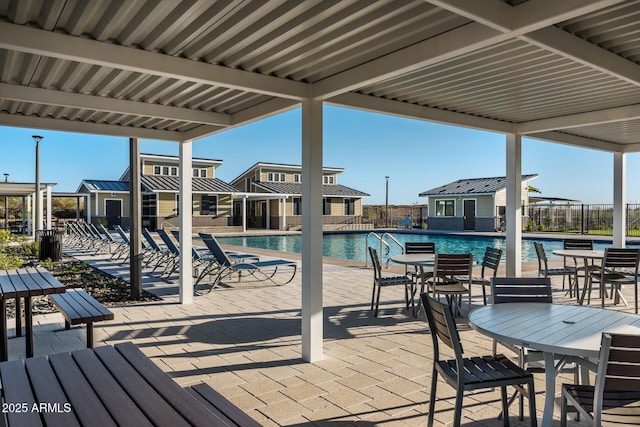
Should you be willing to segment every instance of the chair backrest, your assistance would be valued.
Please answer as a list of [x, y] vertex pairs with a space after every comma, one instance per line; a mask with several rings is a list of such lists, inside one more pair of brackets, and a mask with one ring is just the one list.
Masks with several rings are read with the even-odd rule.
[[441, 303], [424, 292], [420, 296], [426, 315], [433, 341], [434, 360], [438, 361], [440, 357], [439, 352], [439, 342], [453, 349], [458, 366], [462, 366], [462, 361], [463, 349], [451, 310], [448, 305]]
[[548, 269], [547, 264], [547, 259], [546, 254], [544, 248], [542, 244], [538, 242], [534, 242], [534, 247], [536, 252], [538, 263], [538, 269], [539, 271]]
[[200, 237], [214, 257], [219, 264], [226, 267], [230, 267], [234, 265], [233, 264], [228, 257], [215, 238], [212, 234], [203, 233], [199, 233]]
[[160, 237], [167, 247], [171, 253], [177, 256], [179, 256], [179, 250], [171, 238], [167, 233], [166, 231], [162, 229], [158, 229], [157, 232]]
[[[617, 425], [640, 425], [640, 408], [636, 405], [640, 398], [640, 335], [633, 335], [609, 333], [604, 332], [602, 337], [594, 397], [594, 425], [602, 425], [602, 422], [610, 421]], [[607, 397], [603, 398], [606, 393]]]
[[149, 244], [152, 249], [157, 251], [161, 251], [160, 247], [150, 234], [150, 233], [147, 228], [143, 228], [142, 230], [142, 234], [145, 238]]
[[374, 272], [374, 280], [380, 279], [381, 275], [381, 266], [377, 251], [377, 250], [372, 247], [368, 247], [369, 253], [371, 259]]
[[113, 242], [115, 241], [113, 237], [101, 222], [100, 224], [99, 222], [98, 227], [99, 231], [104, 235], [109, 242]]
[[610, 269], [615, 268], [631, 269], [635, 271], [637, 276], [638, 265], [640, 258], [640, 249], [624, 248], [606, 248], [603, 262], [603, 266]]
[[436, 278], [444, 278], [459, 277], [463, 276], [470, 277], [473, 266], [473, 255], [469, 253], [467, 254], [436, 254], [434, 264], [434, 268], [433, 273]]
[[424, 253], [431, 254], [435, 254], [435, 242], [405, 242], [404, 253], [407, 254]]
[[481, 277], [485, 278], [486, 269], [490, 269], [493, 270], [492, 276], [495, 277], [501, 260], [502, 252], [504, 252], [500, 249], [491, 247], [486, 247], [482, 262]]
[[585, 239], [563, 239], [563, 249], [568, 250], [593, 250], [593, 240]]
[[552, 290], [550, 278], [530, 277], [493, 277], [491, 281], [493, 304], [523, 302], [533, 302], [552, 303]]

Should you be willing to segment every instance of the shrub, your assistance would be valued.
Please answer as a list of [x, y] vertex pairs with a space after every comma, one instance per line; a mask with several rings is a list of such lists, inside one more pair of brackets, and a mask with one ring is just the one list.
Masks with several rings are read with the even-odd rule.
[[4, 229], [0, 229], [0, 245], [5, 245], [13, 241], [13, 239], [12, 235], [9, 231]]
[[22, 244], [19, 249], [19, 254], [26, 257], [37, 257], [39, 252], [39, 247], [38, 242], [34, 241], [29, 241]]
[[0, 270], [6, 270], [18, 268], [22, 267], [23, 263], [22, 259], [15, 255], [0, 252]]

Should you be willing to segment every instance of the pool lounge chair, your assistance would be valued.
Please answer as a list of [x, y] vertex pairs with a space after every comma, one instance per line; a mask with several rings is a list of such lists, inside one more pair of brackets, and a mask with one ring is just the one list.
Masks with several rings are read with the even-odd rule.
[[[214, 280], [209, 285], [208, 293], [217, 286], [221, 284], [224, 279], [235, 273], [241, 274], [245, 272], [250, 274], [258, 280], [269, 280], [278, 285], [283, 285], [289, 283], [294, 278], [297, 267], [297, 262], [282, 259], [278, 259], [266, 261], [256, 261], [248, 262], [241, 260], [235, 262], [226, 254], [217, 241], [214, 236], [210, 234], [200, 233], [200, 237], [212, 254], [213, 258], [217, 264], [215, 271], [210, 271], [214, 276]], [[285, 281], [279, 281], [275, 280], [276, 275], [281, 267], [286, 267], [290, 268], [290, 277]], [[203, 275], [202, 272], [196, 283], [199, 283]]]

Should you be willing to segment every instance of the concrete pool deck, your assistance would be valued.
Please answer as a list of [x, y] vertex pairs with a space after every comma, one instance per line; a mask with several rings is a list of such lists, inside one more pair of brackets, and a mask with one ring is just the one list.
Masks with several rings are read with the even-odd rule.
[[[369, 308], [373, 273], [360, 262], [325, 260], [323, 271], [324, 301], [324, 360], [313, 364], [300, 360], [300, 274], [288, 285], [280, 286], [259, 282], [229, 282], [226, 286], [196, 297], [192, 305], [179, 305], [177, 295], [177, 277], [169, 281], [159, 280], [144, 272], [144, 288], [164, 297], [160, 302], [114, 307], [115, 321], [96, 323], [96, 345], [129, 341], [134, 343], [162, 369], [183, 386], [205, 381], [265, 426], [319, 425], [324, 426], [421, 426], [425, 425], [432, 360], [431, 339], [424, 320], [412, 318], [403, 306], [401, 288], [387, 288], [382, 291], [380, 317], [374, 319]], [[62, 315], [56, 313], [34, 317], [36, 355], [78, 349], [84, 346], [84, 327], [64, 332]], [[469, 426], [499, 426], [500, 398], [498, 391], [484, 391], [464, 396], [463, 423]], [[459, 326], [465, 350], [469, 356], [491, 353], [491, 341], [461, 322]], [[440, 382], [435, 418], [437, 426], [451, 425], [453, 416], [454, 390]], [[128, 265], [111, 262], [106, 255], [90, 256], [68, 249], [69, 254], [113, 274], [128, 278]], [[11, 338], [10, 343], [10, 358], [24, 357], [24, 338]], [[540, 418], [543, 405], [544, 375], [536, 375], [537, 405]], [[559, 303], [571, 303], [561, 288], [561, 279], [554, 278], [554, 300]], [[528, 425], [528, 419], [520, 423], [515, 415], [518, 410], [511, 408], [511, 423], [516, 426]], [[524, 275], [535, 275], [536, 263], [524, 263]], [[473, 306], [482, 305], [480, 288], [474, 287]], [[608, 302], [608, 308], [632, 312], [633, 308], [613, 306]], [[283, 252], [258, 252], [283, 258]], [[571, 376], [563, 376], [559, 383], [572, 381]], [[558, 397], [554, 419], [559, 420]], [[628, 287], [622, 290], [629, 296], [633, 291]], [[299, 259], [295, 254], [286, 254], [286, 258]], [[570, 422], [574, 426], [587, 424]]]

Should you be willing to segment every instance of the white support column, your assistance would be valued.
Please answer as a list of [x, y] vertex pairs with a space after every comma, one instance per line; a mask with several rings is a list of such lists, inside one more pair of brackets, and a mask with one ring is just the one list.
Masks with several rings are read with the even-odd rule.
[[87, 193], [87, 195], [85, 201], [86, 220], [88, 224], [91, 223], [91, 193]]
[[322, 128], [323, 124], [323, 102], [306, 98], [302, 103], [302, 357], [304, 361], [313, 362], [323, 359], [323, 301], [322, 248], [322, 186], [323, 142]]
[[46, 225], [45, 229], [50, 230], [51, 230], [52, 220], [52, 216], [51, 212], [52, 206], [52, 197], [51, 186], [47, 185], [46, 190], [46, 196], [47, 200], [46, 205]]
[[613, 247], [624, 248], [626, 245], [626, 208], [625, 204], [626, 198], [626, 153], [615, 152], [614, 155], [613, 188]]
[[193, 202], [192, 191], [192, 141], [185, 141], [180, 143], [179, 157], [179, 173], [180, 177], [179, 217], [180, 253], [180, 304], [189, 304], [193, 302], [193, 293], [194, 293], [192, 272], [193, 268], [192, 247], [192, 206]]
[[34, 192], [32, 196], [32, 202], [31, 207], [32, 211], [32, 236], [36, 237], [35, 236], [36, 232], [38, 229], [37, 224], [36, 203], [37, 192]]
[[[100, 215], [99, 204], [99, 193], [96, 193], [95, 200], [95, 209], [94, 214], [95, 216], [99, 216]], [[105, 214], [106, 216], [106, 213]]]
[[247, 231], [247, 208], [246, 210], [247, 204], [247, 197], [245, 194], [242, 199], [242, 218], [243, 233]]
[[271, 199], [268, 199], [265, 201], [266, 205], [266, 228], [267, 230], [271, 229], [270, 219], [271, 217], [270, 209], [271, 207]]
[[521, 161], [521, 135], [517, 134], [507, 134], [506, 139], [506, 216], [505, 221], [506, 237], [506, 275], [512, 277], [520, 277], [522, 264], [521, 248], [522, 228], [522, 184]]
[[282, 208], [282, 230], [285, 231], [286, 231], [287, 228], [286, 217], [287, 212], [286, 207], [286, 198], [282, 198], [281, 200]]
[[45, 229], [44, 224], [44, 204], [43, 206], [44, 191], [41, 190], [37, 192], [38, 202], [39, 202], [38, 207], [38, 212], [36, 212], [37, 224], [36, 230], [43, 230]]
[[26, 218], [27, 236], [32, 236], [32, 198], [29, 194], [26, 197], [26, 212], [25, 214]]

